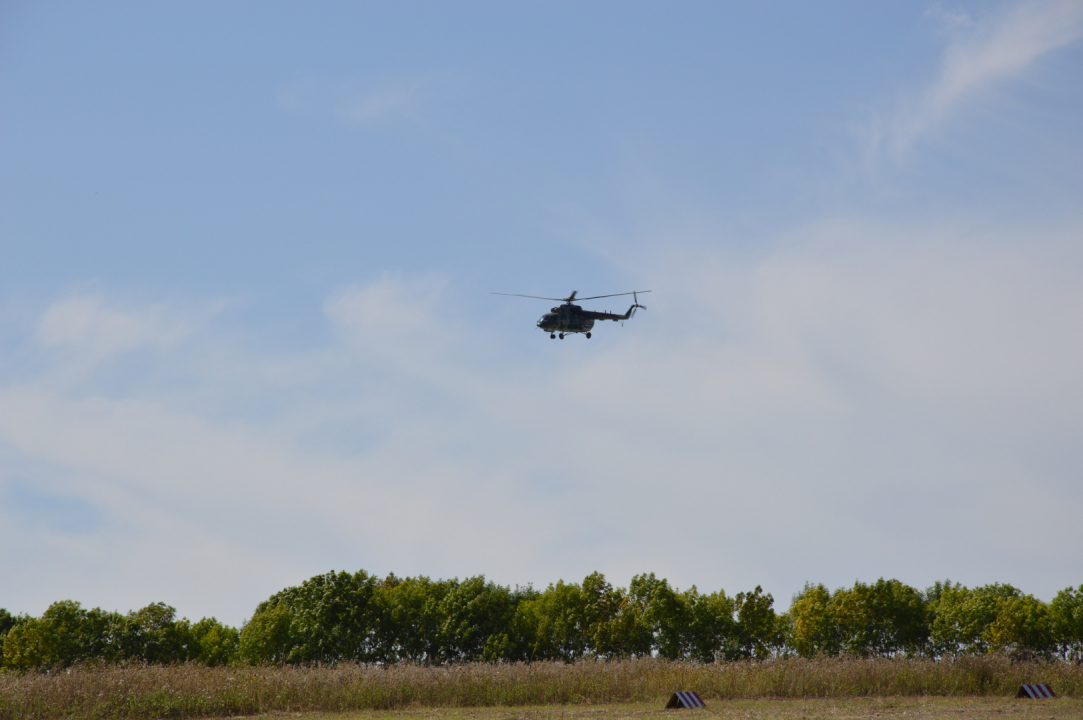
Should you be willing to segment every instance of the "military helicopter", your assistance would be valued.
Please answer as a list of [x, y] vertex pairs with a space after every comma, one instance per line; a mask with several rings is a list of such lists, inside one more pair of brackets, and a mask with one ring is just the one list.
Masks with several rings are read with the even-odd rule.
[[599, 312], [584, 310], [573, 302], [577, 299], [577, 290], [573, 291], [570, 296], [563, 298], [551, 298], [518, 294], [496, 293], [491, 294], [557, 301], [564, 303], [542, 316], [537, 323], [537, 327], [550, 334], [551, 339], [558, 337], [563, 340], [566, 333], [585, 333], [586, 338], [591, 338], [591, 331], [596, 320], [606, 320], [621, 321], [629, 319], [634, 315], [636, 309], [647, 309], [639, 304], [637, 294], [652, 292], [648, 290], [607, 295], [578, 298], [581, 301], [610, 297], [633, 295], [634, 303], [625, 314], [621, 315], [607, 312]]

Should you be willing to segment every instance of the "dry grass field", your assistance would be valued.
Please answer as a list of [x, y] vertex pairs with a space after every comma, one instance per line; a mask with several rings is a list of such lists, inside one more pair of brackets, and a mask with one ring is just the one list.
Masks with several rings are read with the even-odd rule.
[[[570, 720], [657, 716], [672, 690], [696, 690], [708, 701], [710, 710], [701, 716], [790, 718], [795, 717], [1039, 717], [1083, 717], [1083, 666], [1060, 663], [1014, 663], [999, 657], [966, 657], [954, 662], [898, 659], [790, 659], [761, 662], [699, 664], [643, 659], [627, 661], [498, 665], [474, 664], [439, 667], [338, 665], [322, 667], [82, 666], [50, 673], [0, 673], [0, 720], [17, 720], [229, 717], [326, 713], [354, 717], [454, 718], [464, 720], [558, 717]], [[1011, 698], [1022, 683], [1049, 682], [1062, 698], [1050, 701], [1017, 701]]]
[[370, 711], [329, 714], [304, 714], [304, 720], [722, 720], [731, 720], [759, 718], [766, 720], [843, 720], [904, 718], [908, 720], [963, 720], [1024, 718], [1062, 720], [1083, 718], [1083, 700], [1062, 698], [1048, 701], [1033, 701], [983, 697], [888, 697], [884, 698], [848, 698], [728, 700], [710, 702], [707, 709], [695, 711], [668, 711], [660, 709], [661, 703], [636, 703], [605, 705], [535, 706], [508, 708], [413, 709], [397, 711]]

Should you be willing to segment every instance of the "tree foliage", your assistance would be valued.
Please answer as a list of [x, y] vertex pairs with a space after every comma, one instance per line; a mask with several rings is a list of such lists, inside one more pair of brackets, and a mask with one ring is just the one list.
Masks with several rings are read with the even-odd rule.
[[1014, 656], [1083, 660], [1083, 586], [1064, 589], [1048, 604], [1009, 585], [995, 584], [973, 588], [942, 581], [922, 592], [891, 578], [832, 590], [808, 583], [782, 615], [775, 611], [773, 597], [759, 587], [732, 596], [721, 590], [704, 594], [694, 586], [682, 592], [651, 572], [634, 576], [626, 589], [612, 586], [600, 572], [589, 575], [580, 583], [557, 582], [544, 589], [499, 586], [482, 576], [447, 580], [389, 575], [381, 580], [361, 570], [355, 573], [328, 572], [283, 590], [260, 603], [240, 631], [209, 617], [192, 624], [164, 602], [124, 614], [85, 608], [71, 600], [54, 603], [38, 618], [0, 611], [0, 656], [4, 670], [62, 668], [91, 658], [116, 663], [303, 664], [344, 662], [441, 664], [480, 661], [580, 660], [656, 656], [681, 661], [760, 660], [779, 655], [922, 656], [1004, 653]]
[[108, 662], [168, 664], [192, 661], [215, 665], [229, 662], [237, 653], [237, 631], [221, 624], [214, 618], [205, 618], [194, 625], [186, 619], [177, 620], [175, 609], [163, 603], [155, 603], [125, 615], [96, 608], [87, 610], [77, 602], [67, 600], [54, 603], [38, 618], [23, 616], [14, 618], [2, 640], [2, 664], [5, 669], [63, 668], [84, 660], [103, 660]]
[[1064, 658], [1078, 663], [1083, 661], [1083, 583], [1075, 588], [1070, 587], [1058, 592], [1050, 605], [1050, 612], [1053, 628], [1053, 634], [1057, 653]]

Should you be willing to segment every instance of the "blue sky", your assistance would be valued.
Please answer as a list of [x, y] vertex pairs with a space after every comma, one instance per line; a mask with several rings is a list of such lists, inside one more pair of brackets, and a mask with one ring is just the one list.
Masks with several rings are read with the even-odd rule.
[[[6, 3], [0, 10], [0, 568], [0, 607], [36, 614], [59, 598], [124, 610], [162, 599], [193, 619], [209, 614], [239, 625], [268, 594], [330, 568], [450, 577], [483, 573], [505, 585], [575, 580], [597, 569], [622, 586], [637, 572], [654, 571], [680, 587], [737, 592], [762, 584], [783, 608], [807, 580], [837, 586], [891, 576], [921, 588], [946, 577], [966, 583], [1011, 582], [1044, 598], [1083, 581], [1083, 289], [1083, 3], [320, 3], [108, 3]], [[646, 312], [584, 338], [551, 341], [533, 325], [551, 303], [488, 294], [592, 295], [650, 288]], [[590, 306], [624, 311], [621, 297]]]

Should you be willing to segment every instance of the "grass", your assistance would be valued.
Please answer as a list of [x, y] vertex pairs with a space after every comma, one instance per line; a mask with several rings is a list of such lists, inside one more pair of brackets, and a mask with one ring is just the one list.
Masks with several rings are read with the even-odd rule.
[[602, 705], [531, 706], [512, 708], [422, 708], [394, 711], [365, 711], [340, 714], [311, 714], [303, 716], [307, 720], [464, 720], [720, 720], [755, 718], [766, 720], [839, 720], [862, 718], [925, 720], [948, 718], [955, 720], [984, 720], [991, 718], [1077, 719], [1083, 716], [1083, 699], [1063, 699], [1041, 702], [1030, 702], [998, 697], [889, 697], [885, 698], [844, 698], [729, 700], [711, 702], [706, 710], [677, 713], [660, 709], [660, 703], [645, 703]]
[[814, 699], [866, 703], [887, 698], [914, 703], [937, 698], [978, 698], [1007, 702], [1023, 682], [1047, 682], [1063, 697], [1083, 699], [1083, 666], [1060, 663], [1012, 663], [1001, 657], [965, 657], [954, 662], [896, 659], [789, 659], [758, 663], [691, 664], [645, 659], [627, 661], [498, 665], [472, 664], [445, 667], [340, 665], [321, 667], [256, 667], [210, 668], [198, 665], [117, 667], [87, 665], [53, 673], [0, 674], [0, 720], [224, 717], [273, 713], [341, 713], [351, 711], [392, 711], [443, 708], [424, 717], [450, 717], [455, 708], [504, 708], [483, 717], [526, 717], [527, 708], [556, 710], [584, 713], [592, 707], [644, 702], [659, 709], [673, 689], [696, 690], [715, 707], [738, 708], [741, 701], [772, 697], [772, 708], [784, 708], [778, 702], [808, 702]]

